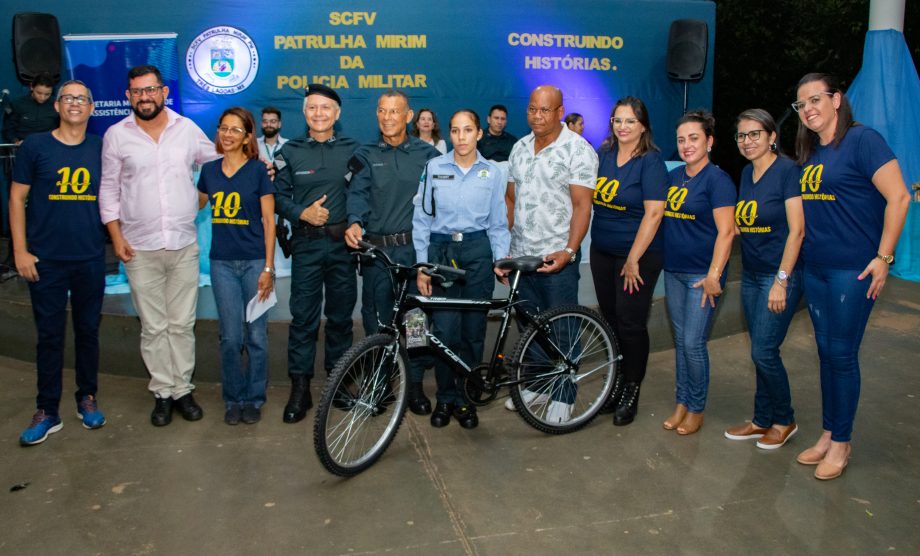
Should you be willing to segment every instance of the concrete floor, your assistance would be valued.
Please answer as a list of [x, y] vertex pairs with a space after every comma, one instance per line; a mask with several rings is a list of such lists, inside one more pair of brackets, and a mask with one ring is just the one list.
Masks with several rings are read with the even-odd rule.
[[539, 434], [498, 402], [480, 410], [481, 427], [469, 432], [454, 424], [436, 431], [424, 419], [409, 414], [393, 445], [375, 467], [347, 481], [329, 475], [320, 467], [312, 448], [312, 414], [298, 425], [284, 425], [280, 417], [287, 389], [272, 386], [262, 423], [232, 427], [223, 424], [219, 384], [200, 384], [196, 396], [206, 411], [204, 420], [190, 424], [178, 418], [168, 427], [156, 429], [147, 422], [152, 403], [143, 378], [101, 375], [99, 399], [109, 421], [101, 431], [84, 431], [72, 412], [73, 372], [65, 375], [64, 429], [39, 446], [21, 449], [16, 441], [34, 406], [33, 364], [0, 357], [0, 524], [0, 554], [137, 555], [176, 554], [444, 554], [448, 555], [567, 554], [920, 554], [920, 432], [915, 428], [920, 414], [920, 285], [892, 279], [872, 316], [862, 349], [863, 385], [850, 466], [839, 480], [820, 482], [793, 458], [820, 434], [820, 403], [814, 339], [806, 311], [794, 319], [784, 350], [801, 432], [785, 448], [771, 452], [722, 438], [722, 429], [750, 417], [753, 385], [748, 338], [739, 333], [710, 342], [713, 367], [706, 423], [699, 434], [683, 438], [659, 426], [673, 407], [673, 351], [653, 353], [636, 423], [620, 429], [605, 418], [574, 434], [556, 437]]

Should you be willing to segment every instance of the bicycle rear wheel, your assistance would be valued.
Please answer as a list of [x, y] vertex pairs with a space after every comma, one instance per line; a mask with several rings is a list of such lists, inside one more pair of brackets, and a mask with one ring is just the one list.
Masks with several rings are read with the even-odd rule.
[[314, 426], [314, 447], [321, 463], [331, 473], [345, 477], [357, 475], [374, 464], [389, 446], [401, 423], [406, 409], [407, 373], [407, 360], [405, 352], [394, 337], [384, 334], [377, 334], [366, 338], [346, 352], [340, 359], [327, 380], [318, 406]]
[[534, 325], [529, 326], [522, 334], [514, 349], [511, 361], [512, 378], [523, 382], [511, 387], [511, 397], [521, 417], [531, 426], [546, 433], [559, 434], [575, 431], [587, 425], [597, 414], [609, 396], [620, 357], [614, 333], [599, 314], [585, 307], [572, 305], [555, 308], [539, 314]]

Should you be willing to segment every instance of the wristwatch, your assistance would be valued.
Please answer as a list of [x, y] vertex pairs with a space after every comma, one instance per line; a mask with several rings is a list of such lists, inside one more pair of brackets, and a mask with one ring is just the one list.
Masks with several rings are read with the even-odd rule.
[[262, 272], [266, 272], [270, 274], [273, 279], [275, 278], [275, 272], [273, 268], [274, 267], [265, 266], [267, 267], [264, 267]]
[[881, 253], [877, 253], [877, 258], [882, 260], [888, 264], [890, 265], [893, 264], [894, 260], [894, 256], [893, 254], [887, 255], [882, 255]]
[[789, 276], [788, 273], [781, 269], [776, 273], [776, 280], [782, 287], [786, 287], [786, 284]]
[[577, 255], [576, 251], [571, 248], [567, 246], [562, 250], [565, 252], [570, 256], [570, 262], [575, 262]]

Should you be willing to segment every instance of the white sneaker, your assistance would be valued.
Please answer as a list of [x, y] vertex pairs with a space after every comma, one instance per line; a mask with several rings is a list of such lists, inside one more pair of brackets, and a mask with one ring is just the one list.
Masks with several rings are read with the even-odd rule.
[[546, 420], [551, 423], [566, 423], [571, 419], [571, 415], [574, 404], [567, 404], [563, 402], [555, 401], [551, 401], [548, 408]]
[[[527, 405], [535, 404], [542, 405], [548, 401], [548, 394], [539, 394], [529, 390], [525, 389], [521, 391], [521, 395], [523, 402]], [[517, 409], [514, 404], [513, 400], [510, 396], [505, 403], [505, 408], [510, 411], [516, 411]]]

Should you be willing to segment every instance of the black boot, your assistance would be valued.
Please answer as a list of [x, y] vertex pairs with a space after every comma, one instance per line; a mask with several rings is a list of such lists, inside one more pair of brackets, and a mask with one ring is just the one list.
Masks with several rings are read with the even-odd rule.
[[617, 407], [614, 414], [613, 422], [615, 426], [624, 426], [632, 423], [635, 418], [637, 413], [640, 390], [640, 384], [633, 382], [627, 382], [624, 387], [620, 403]]
[[610, 396], [598, 413], [601, 414], [607, 414], [614, 413], [619, 405], [621, 400], [626, 382], [623, 373], [617, 372], [615, 375], [613, 387]]
[[302, 374], [291, 374], [291, 390], [288, 402], [284, 409], [283, 416], [284, 423], [295, 423], [304, 419], [306, 415], [307, 410], [313, 406], [311, 394], [309, 388], [310, 380]]
[[409, 411], [417, 415], [429, 415], [432, 411], [431, 403], [424, 393], [421, 382], [410, 382], [408, 386], [408, 393], [407, 398]]

